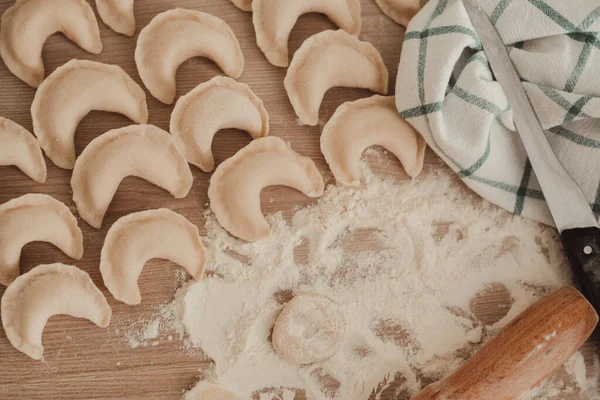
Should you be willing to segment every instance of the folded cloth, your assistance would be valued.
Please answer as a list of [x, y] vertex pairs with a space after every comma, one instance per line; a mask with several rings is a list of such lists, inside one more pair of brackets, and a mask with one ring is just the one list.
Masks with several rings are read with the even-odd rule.
[[[397, 80], [396, 101], [400, 114], [424, 136], [430, 146], [459, 176], [466, 184], [485, 199], [514, 213], [549, 224], [553, 224], [544, 198], [514, 126], [512, 112], [501, 87], [494, 79], [479, 40], [461, 0], [431, 0], [413, 19], [407, 29], [403, 46]], [[478, 0], [502, 36], [551, 145], [561, 162], [582, 188], [596, 216], [600, 214], [600, 39], [600, 2], [596, 0]]]

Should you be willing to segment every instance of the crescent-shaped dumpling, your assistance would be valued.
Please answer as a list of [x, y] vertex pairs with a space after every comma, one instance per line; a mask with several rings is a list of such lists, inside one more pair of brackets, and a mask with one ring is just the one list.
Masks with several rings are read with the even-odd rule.
[[279, 185], [289, 186], [298, 190], [310, 197], [318, 197], [322, 195], [324, 188], [324, 182], [321, 175], [313, 161], [308, 157], [302, 156], [295, 152], [281, 139], [277, 137], [265, 137], [254, 141], [218, 166], [211, 178], [208, 193], [211, 208], [220, 224], [233, 235], [250, 242], [266, 237], [270, 234], [271, 229], [261, 211], [260, 196], [262, 189], [268, 186]]
[[71, 181], [74, 201], [81, 217], [96, 229], [101, 227], [103, 218], [122, 180], [128, 176], [135, 176], [146, 180], [166, 190], [176, 198], [184, 198], [191, 188], [193, 179], [191, 171], [184, 157], [171, 135], [167, 132], [152, 125], [132, 125], [124, 128], [112, 130], [97, 137], [86, 147], [76, 162]]
[[66, 205], [47, 195], [39, 194], [27, 194], [21, 197], [8, 201], [0, 206], [0, 284], [8, 286], [20, 275], [20, 258], [22, 249], [26, 244], [36, 241], [49, 242], [74, 259], [80, 259], [83, 254], [83, 236], [76, 219]]
[[360, 164], [361, 155], [368, 147], [379, 145], [393, 153], [402, 163], [407, 174], [411, 177], [415, 177], [422, 172], [426, 143], [419, 133], [403, 119], [399, 115], [395, 106], [394, 97], [373, 96], [373, 97], [345, 103], [338, 108], [328, 123], [324, 126], [321, 138], [321, 149], [337, 181], [343, 184], [353, 186], [360, 184], [361, 177]]
[[160, 209], [140, 212], [128, 215], [119, 219], [108, 231], [101, 254], [100, 269], [105, 285], [116, 299], [131, 305], [140, 304], [141, 296], [137, 282], [144, 265], [149, 260], [153, 258], [167, 259], [181, 266], [195, 279], [201, 278], [206, 264], [206, 258], [205, 249], [201, 241], [197, 227], [190, 222], [184, 217], [168, 209]]
[[252, 0], [231, 0], [232, 3], [238, 8], [244, 11], [248, 11], [248, 12], [252, 11]]
[[27, 273], [20, 276], [7, 288], [2, 298], [1, 307], [1, 315], [3, 327], [10, 342], [16, 349], [37, 360], [43, 358], [42, 334], [48, 320], [55, 315], [64, 314], [79, 318], [85, 318], [102, 328], [108, 327], [112, 313], [105, 297], [95, 285], [87, 273], [75, 267], [58, 263], [47, 265], [39, 265]]
[[216, 133], [221, 129], [234, 128], [246, 131], [255, 139], [269, 135], [269, 116], [262, 102], [253, 92], [248, 85], [237, 82], [231, 78], [218, 76], [208, 82], [201, 84], [178, 100], [171, 117], [170, 131], [177, 141], [189, 162], [206, 172], [214, 170], [214, 160], [211, 150], [212, 141]]
[[381, 11], [398, 24], [406, 27], [412, 18], [417, 14], [421, 7], [421, 0], [375, 0]]
[[325, 94], [331, 87], [350, 87], [368, 89], [380, 94], [388, 94], [388, 71], [379, 53], [372, 44], [360, 41], [355, 37], [342, 30], [336, 31], [325, 31], [308, 38], [295, 54], [284, 81], [284, 85], [291, 103], [301, 123], [314, 126], [318, 124], [319, 109]]
[[288, 40], [291, 32], [299, 17], [307, 13], [323, 13], [340, 28], [352, 35], [359, 36], [361, 29], [361, 6], [359, 0], [296, 0], [292, 1], [286, 0], [254, 0], [252, 3], [253, 19], [258, 45], [270, 63], [276, 66], [285, 67], [289, 66], [288, 51]]
[[14, 165], [33, 180], [40, 183], [44, 183], [46, 179], [47, 170], [40, 146], [38, 142], [33, 135], [20, 125], [4, 117], [0, 117], [0, 166]]
[[197, 56], [206, 57], [212, 60], [229, 76], [236, 79], [240, 77], [244, 68], [244, 56], [237, 39], [230, 27], [222, 20], [209, 14], [197, 11], [177, 8], [159, 14], [140, 32], [135, 52], [135, 60], [141, 79], [152, 95], [160, 101], [166, 104], [172, 104], [176, 95], [176, 71], [181, 64], [188, 59]]
[[216, 384], [213, 384], [205, 381], [201, 381], [196, 384], [196, 386], [189, 391], [185, 393], [182, 400], [240, 400], [240, 397], [239, 397], [230, 391]]
[[34, 131], [44, 152], [59, 168], [72, 169], [76, 158], [74, 138], [78, 124], [90, 111], [95, 110], [121, 113], [136, 123], [146, 123], [148, 119], [148, 112], [144, 90], [122, 69], [118, 66], [83, 60], [71, 60], [54, 71], [40, 86], [36, 92], [31, 108]]
[[38, 87], [44, 79], [45, 73], [42, 56], [42, 48], [48, 37], [57, 32], [61, 32], [79, 46], [90, 53], [97, 54], [103, 50], [97, 21], [91, 6], [84, 0], [17, 0], [2, 16], [0, 24], [0, 55], [11, 72], [32, 87]]
[[99, 14], [103, 22], [109, 26], [114, 31], [128, 36], [132, 36], [135, 34], [136, 24], [134, 13], [134, 0], [96, 0], [96, 6]]

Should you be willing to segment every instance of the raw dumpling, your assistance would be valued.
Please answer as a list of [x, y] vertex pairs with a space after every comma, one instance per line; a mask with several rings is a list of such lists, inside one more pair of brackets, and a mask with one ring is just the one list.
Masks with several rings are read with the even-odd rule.
[[46, 181], [47, 170], [40, 146], [38, 142], [33, 135], [24, 128], [16, 123], [3, 117], [0, 117], [0, 166], [14, 165], [36, 182], [43, 183]]
[[133, 36], [135, 34], [136, 24], [134, 13], [134, 0], [96, 0], [96, 6], [99, 14], [103, 22], [107, 24], [113, 31], [129, 36]]
[[240, 398], [228, 390], [218, 385], [202, 381], [197, 383], [195, 387], [189, 391], [184, 394], [183, 400], [239, 400]]
[[146, 262], [151, 259], [156, 258], [167, 259], [181, 266], [195, 279], [200, 279], [204, 271], [206, 260], [205, 249], [201, 241], [197, 227], [182, 216], [168, 209], [159, 209], [134, 213], [121, 218], [110, 228], [107, 234], [101, 255], [100, 269], [105, 285], [116, 299], [131, 305], [140, 304], [141, 296], [137, 282], [140, 274]]
[[76, 157], [74, 142], [75, 132], [80, 121], [92, 110], [122, 113], [136, 123], [146, 123], [148, 119], [148, 112], [144, 90], [119, 66], [84, 60], [71, 60], [54, 71], [40, 86], [35, 95], [31, 108], [34, 132], [47, 156], [60, 168], [73, 169]]
[[231, 1], [235, 6], [244, 11], [252, 11], [252, 0], [231, 0]]
[[85, 318], [102, 328], [108, 327], [112, 314], [111, 309], [102, 293], [95, 285], [87, 273], [75, 267], [57, 263], [49, 265], [39, 265], [27, 273], [20, 276], [7, 288], [2, 298], [1, 307], [1, 315], [3, 327], [9, 340], [14, 347], [37, 361], [43, 357], [42, 333], [49, 318], [55, 315], [64, 314], [79, 318]]
[[178, 148], [172, 136], [160, 128], [150, 125], [133, 125], [123, 128], [112, 130], [94, 139], [84, 150], [76, 162], [71, 181], [74, 201], [81, 217], [96, 229], [101, 227], [103, 218], [122, 180], [128, 176], [140, 177], [166, 190], [176, 198], [184, 198], [191, 188], [193, 177], [184, 156]]
[[403, 119], [399, 116], [395, 104], [394, 97], [373, 96], [373, 97], [345, 103], [340, 106], [329, 121], [324, 127], [321, 139], [321, 149], [337, 181], [346, 185], [357, 186], [361, 181], [360, 162], [362, 153], [369, 147], [377, 145], [384, 147], [395, 155], [402, 163], [409, 177], [416, 177], [422, 171], [426, 145], [425, 141], [417, 131]]
[[201, 84], [178, 100], [171, 117], [170, 132], [177, 141], [189, 162], [206, 172], [214, 170], [214, 160], [211, 150], [212, 141], [216, 133], [221, 129], [234, 128], [247, 131], [253, 139], [267, 136], [269, 132], [269, 116], [262, 102], [252, 91], [249, 86], [226, 77], [215, 77], [211, 81]]
[[417, 13], [421, 9], [420, 0], [375, 0], [377, 4], [384, 13], [398, 24], [406, 27], [410, 21]]
[[220, 224], [233, 235], [247, 241], [253, 241], [266, 237], [270, 234], [271, 229], [261, 211], [260, 194], [264, 187], [275, 185], [283, 185], [292, 187], [311, 197], [318, 197], [322, 195], [324, 188], [324, 183], [320, 173], [311, 159], [296, 153], [281, 139], [277, 137], [265, 137], [254, 141], [217, 167], [215, 172], [211, 178], [208, 193], [211, 208]]
[[135, 53], [135, 60], [141, 79], [152, 95], [160, 101], [166, 104], [172, 104], [176, 95], [176, 71], [181, 64], [188, 59], [197, 56], [206, 57], [212, 60], [229, 76], [236, 79], [240, 77], [244, 68], [244, 57], [236, 36], [227, 24], [223, 20], [206, 13], [178, 8], [164, 12], [158, 15], [140, 32]]
[[346, 320], [338, 305], [326, 297], [313, 294], [302, 294], [295, 297], [283, 308], [274, 325], [272, 339], [273, 345], [278, 354], [284, 359], [293, 363], [302, 365], [324, 361], [333, 356], [338, 350], [345, 332]]
[[42, 56], [42, 48], [48, 37], [57, 32], [61, 32], [83, 49], [94, 54], [98, 54], [103, 50], [97, 21], [91, 6], [84, 0], [18, 0], [2, 14], [0, 26], [0, 53], [5, 63], [12, 73], [32, 87], [38, 87], [44, 79], [45, 74]]
[[331, 87], [351, 87], [369, 89], [380, 94], [387, 94], [389, 74], [379, 53], [372, 44], [360, 41], [355, 37], [341, 30], [322, 32], [307, 39], [295, 54], [284, 81], [285, 88], [291, 103], [301, 123], [314, 126], [318, 124], [319, 109], [325, 94]]
[[359, 36], [361, 29], [361, 6], [359, 0], [274, 0], [254, 0], [252, 3], [253, 19], [258, 45], [272, 65], [286, 68], [289, 64], [288, 47], [288, 39], [293, 28], [300, 16], [307, 13], [323, 13], [340, 28], [355, 36]]
[[21, 197], [8, 201], [0, 206], [0, 284], [8, 286], [20, 275], [20, 260], [22, 248], [29, 243], [37, 241], [49, 242], [73, 259], [80, 259], [83, 255], [83, 236], [76, 219], [67, 206], [51, 197], [43, 194], [27, 194]]

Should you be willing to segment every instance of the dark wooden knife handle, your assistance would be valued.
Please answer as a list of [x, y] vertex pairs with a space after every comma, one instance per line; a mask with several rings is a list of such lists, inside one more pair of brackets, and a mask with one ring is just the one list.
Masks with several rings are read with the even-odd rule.
[[561, 239], [572, 268], [576, 283], [581, 291], [592, 305], [596, 311], [600, 313], [600, 229], [595, 227], [589, 227], [587, 228], [577, 228], [565, 230], [561, 233]]

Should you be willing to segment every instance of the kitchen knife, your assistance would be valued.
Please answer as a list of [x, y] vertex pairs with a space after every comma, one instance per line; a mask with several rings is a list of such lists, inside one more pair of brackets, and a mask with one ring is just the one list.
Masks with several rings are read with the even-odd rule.
[[597, 220], [582, 190], [559, 161], [551, 147], [523, 86], [502, 39], [484, 10], [477, 4], [476, 0], [462, 0], [482, 45], [496, 79], [502, 88], [512, 108], [514, 123], [530, 161], [558, 230], [576, 282], [582, 292], [598, 313], [600, 309], [600, 231]]

